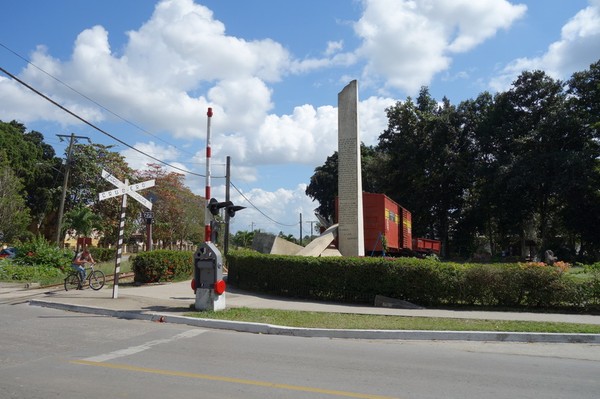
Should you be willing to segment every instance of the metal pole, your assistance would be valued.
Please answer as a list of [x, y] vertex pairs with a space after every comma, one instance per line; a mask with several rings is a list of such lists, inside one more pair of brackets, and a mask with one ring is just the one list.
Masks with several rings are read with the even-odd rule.
[[300, 238], [299, 242], [301, 246], [302, 244], [303, 239], [302, 236], [302, 213], [300, 213], [300, 218], [299, 222], [300, 226]]
[[153, 240], [152, 239], [152, 219], [146, 219], [146, 230], [147, 240], [146, 251], [152, 251]]
[[210, 167], [211, 149], [210, 133], [211, 119], [213, 114], [212, 110], [209, 106], [207, 114], [207, 128], [206, 151], [206, 179], [205, 196], [206, 200], [205, 215], [205, 242], [211, 242], [211, 223], [212, 216], [208, 208], [208, 203], [211, 198], [211, 171]]
[[[226, 211], [225, 216], [225, 225], [224, 248], [224, 253], [225, 257], [228, 253], [229, 241], [229, 236], [230, 228], [229, 230], [230, 216]], [[226, 185], [225, 200], [228, 201], [230, 200], [230, 156], [226, 156]]]
[[304, 223], [310, 223], [311, 227], [311, 228], [310, 232], [311, 230], [310, 237], [311, 241], [312, 241], [314, 233], [314, 229], [313, 224], [317, 222], [318, 221], [307, 221]]
[[[117, 246], [117, 254], [115, 264], [113, 291], [112, 298], [114, 299], [118, 298], [118, 288], [120, 269], [121, 260], [122, 256], [123, 244], [124, 232], [125, 218], [127, 203], [127, 194], [123, 193], [122, 198], [122, 204], [121, 208], [119, 236]], [[128, 179], [125, 179], [125, 186], [129, 185]]]

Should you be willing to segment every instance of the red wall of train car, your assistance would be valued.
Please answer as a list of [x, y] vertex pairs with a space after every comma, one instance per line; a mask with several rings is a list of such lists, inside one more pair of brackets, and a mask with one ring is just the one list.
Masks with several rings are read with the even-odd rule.
[[441, 252], [441, 242], [437, 240], [428, 239], [424, 238], [415, 238], [413, 244], [413, 248], [415, 251], [427, 253], [427, 252], [431, 252], [435, 253], [439, 255]]
[[413, 249], [412, 226], [412, 216], [410, 212], [404, 208], [400, 206], [400, 208], [402, 211], [402, 217], [401, 222], [402, 220], [400, 243], [400, 248], [409, 249]]
[[384, 235], [387, 241], [388, 250], [397, 250], [399, 247], [399, 232], [400, 218], [398, 205], [383, 194], [363, 193], [364, 240], [365, 249], [365, 253], [369, 253], [373, 251], [379, 252], [383, 251], [382, 241], [380, 235]]
[[382, 252], [383, 248], [380, 235], [385, 235], [388, 252], [397, 252], [402, 249], [412, 249], [412, 220], [411, 213], [407, 210], [399, 205], [384, 194], [370, 193], [364, 192], [363, 198], [364, 235], [365, 243], [365, 253], [376, 252]]

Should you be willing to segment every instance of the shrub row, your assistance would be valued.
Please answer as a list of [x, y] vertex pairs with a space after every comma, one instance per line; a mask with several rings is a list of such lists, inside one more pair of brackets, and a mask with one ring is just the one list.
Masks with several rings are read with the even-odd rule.
[[593, 277], [584, 281], [571, 279], [559, 268], [526, 264], [468, 264], [444, 263], [433, 260], [410, 258], [389, 259], [385, 258], [346, 258], [328, 257], [318, 258], [266, 255], [248, 251], [232, 251], [228, 256], [228, 283], [239, 288], [301, 298], [358, 303], [372, 303], [376, 294], [400, 299], [424, 306], [462, 306], [466, 305], [510, 307], [569, 308], [586, 308], [600, 305], [600, 273], [595, 273]]
[[[16, 252], [15, 263], [20, 265], [33, 266], [40, 266], [44, 265], [64, 269], [71, 264], [76, 252], [70, 249], [60, 249], [43, 239], [39, 237], [31, 241], [20, 245], [16, 247]], [[89, 249], [95, 261], [99, 262], [103, 262], [115, 259], [116, 253], [116, 249], [90, 247]]]
[[35, 266], [15, 264], [9, 260], [0, 260], [0, 281], [16, 281], [39, 282], [43, 284], [54, 281], [62, 276], [63, 274], [60, 269], [52, 266], [44, 265]]
[[180, 281], [188, 278], [192, 275], [193, 269], [193, 252], [189, 251], [158, 250], [154, 251], [140, 253], [132, 257], [132, 269], [135, 275], [134, 281], [138, 283], [152, 283], [174, 281]]

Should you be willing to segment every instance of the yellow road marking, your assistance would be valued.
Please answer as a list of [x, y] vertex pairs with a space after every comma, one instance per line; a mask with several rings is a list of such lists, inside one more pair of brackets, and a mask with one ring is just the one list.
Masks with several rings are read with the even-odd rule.
[[394, 397], [358, 393], [301, 386], [275, 383], [255, 380], [251, 380], [236, 378], [195, 373], [157, 369], [112, 363], [83, 360], [75, 360], [70, 363], [86, 365], [137, 372], [164, 375], [199, 379], [224, 382], [247, 385], [281, 389], [295, 391], [300, 391], [312, 393], [318, 393], [344, 397], [366, 399], [399, 399]]

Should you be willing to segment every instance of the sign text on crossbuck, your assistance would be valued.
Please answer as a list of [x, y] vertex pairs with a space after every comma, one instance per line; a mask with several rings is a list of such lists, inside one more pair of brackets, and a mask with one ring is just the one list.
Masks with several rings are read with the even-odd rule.
[[152, 209], [152, 203], [137, 192], [137, 191], [155, 186], [155, 181], [154, 179], [139, 183], [129, 185], [125, 182], [122, 182], [105, 170], [102, 170], [102, 177], [117, 187], [117, 188], [107, 191], [99, 193], [99, 200], [103, 200], [114, 197], [127, 194], [150, 210]]

